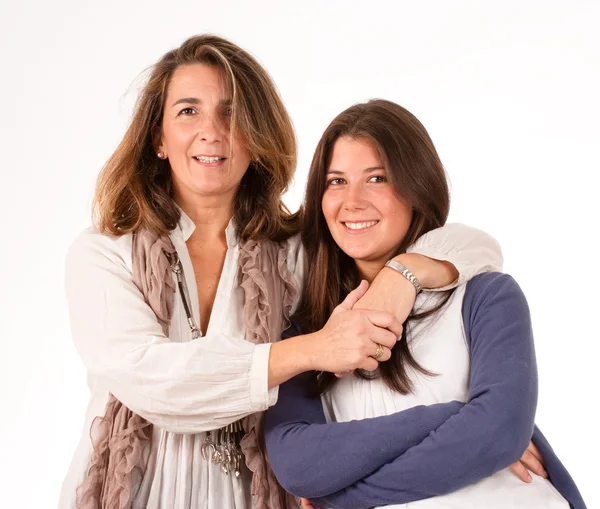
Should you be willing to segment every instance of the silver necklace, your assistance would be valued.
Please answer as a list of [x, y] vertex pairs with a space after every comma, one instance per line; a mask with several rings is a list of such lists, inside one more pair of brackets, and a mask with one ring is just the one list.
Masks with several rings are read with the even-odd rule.
[[[245, 433], [240, 419], [226, 426], [214, 431], [208, 431], [200, 452], [204, 459], [220, 465], [221, 470], [226, 476], [230, 473], [238, 479], [241, 474], [240, 468], [242, 460], [242, 451], [240, 445], [241, 440]], [[171, 267], [176, 276], [178, 286], [193, 341], [202, 337], [202, 332], [197, 326], [191, 311], [190, 299], [181, 262], [176, 252], [170, 258]]]

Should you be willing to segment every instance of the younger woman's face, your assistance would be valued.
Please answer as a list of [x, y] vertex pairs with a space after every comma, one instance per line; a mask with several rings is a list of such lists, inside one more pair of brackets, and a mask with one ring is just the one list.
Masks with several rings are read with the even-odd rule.
[[388, 179], [388, 172], [374, 146], [367, 140], [342, 137], [335, 142], [329, 167], [326, 174], [326, 185], [322, 200], [322, 210], [333, 239], [344, 252], [356, 261], [360, 271], [365, 273], [366, 264], [371, 269], [380, 270], [387, 260], [394, 256], [410, 226], [412, 218], [412, 206], [398, 195], [393, 185]]

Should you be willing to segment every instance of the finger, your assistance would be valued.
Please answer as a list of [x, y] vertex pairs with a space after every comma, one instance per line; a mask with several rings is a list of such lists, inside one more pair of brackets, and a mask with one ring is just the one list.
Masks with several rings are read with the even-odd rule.
[[389, 349], [393, 348], [397, 341], [395, 334], [386, 329], [383, 329], [378, 327], [374, 327], [368, 332], [370, 340], [375, 343], [375, 349], [377, 343]]
[[369, 357], [363, 361], [358, 367], [366, 371], [374, 371], [378, 368], [379, 364], [376, 360], [370, 357]]
[[369, 320], [372, 324], [382, 328], [388, 329], [390, 331], [395, 335], [398, 340], [401, 337], [403, 328], [402, 325], [398, 319], [390, 313], [382, 311], [374, 310], [368, 310], [364, 312], [366, 312]]
[[341, 304], [336, 307], [346, 310], [351, 310], [359, 299], [365, 294], [368, 289], [369, 284], [366, 280], [362, 280], [358, 287], [349, 293]]
[[373, 352], [369, 355], [379, 363], [384, 362], [390, 359], [391, 355], [391, 350], [388, 348], [382, 345], [382, 348], [381, 353], [379, 357], [375, 357], [378, 352], [378, 343], [373, 343]]
[[541, 462], [528, 450], [526, 450], [522, 457], [520, 461], [525, 467], [539, 476], [545, 478], [547, 477], [547, 473], [544, 468]]
[[335, 376], [338, 378], [342, 378], [352, 372], [350, 371], [345, 371], [343, 372], [339, 372], [335, 373]]
[[303, 498], [301, 498], [302, 509], [315, 509], [315, 508], [310, 501], [310, 500]]
[[542, 465], [544, 465], [544, 461], [543, 457], [541, 453], [535, 444], [531, 441], [530, 441], [528, 446], [527, 449], [528, 450], [533, 454]]
[[510, 470], [518, 476], [522, 481], [529, 484], [532, 480], [531, 476], [527, 470], [521, 462], [516, 462], [509, 466]]

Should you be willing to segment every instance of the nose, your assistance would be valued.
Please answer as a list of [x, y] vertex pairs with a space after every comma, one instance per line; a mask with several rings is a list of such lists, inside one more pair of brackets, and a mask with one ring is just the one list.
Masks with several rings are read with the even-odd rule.
[[363, 188], [359, 185], [348, 185], [345, 192], [344, 201], [344, 208], [351, 211], [354, 210], [362, 210], [368, 207], [368, 202], [365, 197]]
[[199, 124], [197, 136], [202, 142], [211, 144], [220, 142], [222, 139], [222, 128], [220, 119], [213, 115], [205, 115], [201, 120]]

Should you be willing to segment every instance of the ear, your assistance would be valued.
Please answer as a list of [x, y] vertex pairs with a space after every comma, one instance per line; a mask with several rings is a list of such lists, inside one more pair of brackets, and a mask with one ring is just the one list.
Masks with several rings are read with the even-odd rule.
[[152, 145], [154, 150], [157, 154], [161, 153], [166, 155], [164, 144], [162, 138], [162, 130], [160, 127], [156, 127], [152, 133]]

